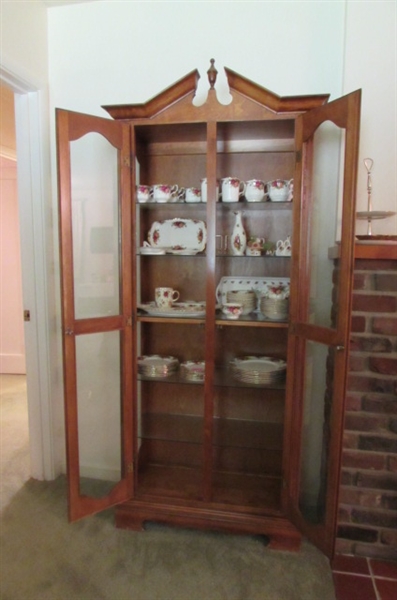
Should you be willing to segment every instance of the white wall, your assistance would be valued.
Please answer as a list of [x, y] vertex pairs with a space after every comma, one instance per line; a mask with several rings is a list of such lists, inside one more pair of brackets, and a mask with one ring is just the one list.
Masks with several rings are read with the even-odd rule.
[[[373, 159], [374, 163], [372, 173], [372, 202], [374, 211], [397, 211], [397, 125], [396, 121], [397, 89], [397, 2], [393, 0], [383, 1], [356, 2], [348, 0], [347, 5], [345, 66], [344, 73], [343, 94], [362, 87], [361, 131], [360, 138], [360, 153], [358, 179], [357, 210], [366, 211], [368, 202], [367, 185], [367, 174], [363, 161], [368, 157]], [[372, 222], [372, 234], [397, 234], [397, 216], [382, 220]], [[357, 226], [357, 234], [367, 233], [367, 221], [358, 221]]]
[[343, 60], [344, 4], [339, 2], [219, 2], [215, 1], [171, 2], [165, 0], [158, 2], [98, 2], [49, 9], [49, 39], [51, 98], [52, 105], [107, 115], [100, 108], [101, 104], [145, 101], [192, 70], [198, 68], [204, 78], [209, 65], [209, 59], [214, 57], [220, 74], [223, 64], [282, 95], [329, 92], [335, 97], [341, 93]]
[[33, 2], [29, 0], [1, 1], [1, 15], [2, 25], [1, 34], [2, 38], [1, 47], [1, 65], [39, 89], [43, 89], [47, 84], [48, 80], [47, 17], [47, 10], [42, 2], [38, 1]]

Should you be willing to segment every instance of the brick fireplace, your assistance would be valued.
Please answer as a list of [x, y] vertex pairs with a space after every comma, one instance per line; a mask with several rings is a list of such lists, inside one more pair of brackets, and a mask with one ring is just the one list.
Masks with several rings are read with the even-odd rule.
[[336, 553], [397, 560], [397, 243], [372, 244], [356, 244], [349, 374], [348, 376], [346, 401]]

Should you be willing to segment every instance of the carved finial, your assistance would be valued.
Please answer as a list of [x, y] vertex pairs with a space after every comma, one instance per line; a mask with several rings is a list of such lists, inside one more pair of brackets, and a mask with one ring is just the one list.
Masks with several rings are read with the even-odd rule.
[[210, 88], [213, 89], [216, 81], [218, 71], [216, 69], [214, 65], [215, 61], [215, 59], [211, 59], [210, 61], [211, 65], [207, 72], [210, 85]]

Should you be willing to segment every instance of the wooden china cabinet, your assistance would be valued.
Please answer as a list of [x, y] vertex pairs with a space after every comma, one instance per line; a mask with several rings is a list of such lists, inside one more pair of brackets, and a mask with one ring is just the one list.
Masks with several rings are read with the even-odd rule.
[[[141, 530], [145, 521], [266, 536], [271, 548], [298, 549], [303, 533], [328, 555], [333, 553], [349, 328], [355, 211], [355, 188], [359, 129], [360, 91], [329, 103], [327, 95], [280, 97], [225, 67], [230, 94], [229, 104], [217, 101], [216, 70], [211, 60], [207, 98], [197, 106], [198, 71], [194, 71], [146, 103], [103, 107], [113, 119], [57, 110], [57, 127], [62, 285], [64, 373], [70, 520], [74, 520], [115, 505], [116, 526]], [[256, 311], [232, 321], [220, 313], [216, 291], [221, 282], [253, 288], [262, 281], [290, 281], [289, 320], [271, 321]], [[217, 181], [230, 175], [241, 180], [295, 180], [292, 202], [224, 202], [216, 196]], [[195, 223], [203, 221], [207, 240], [201, 250], [158, 254], [145, 253], [144, 246], [154, 222], [161, 228], [173, 218], [194, 230]], [[269, 252], [256, 256], [234, 256], [228, 248], [237, 210], [241, 212], [246, 235], [264, 237], [269, 244], [292, 237], [292, 256], [278, 256]], [[180, 187], [199, 187], [202, 178], [207, 178], [208, 202], [137, 202], [136, 185], [176, 184]], [[238, 380], [230, 367], [232, 360], [251, 356], [280, 359], [287, 362], [285, 381]], [[205, 362], [205, 380], [186, 379], [178, 369], [163, 377], [138, 372], [138, 357], [156, 356]], [[154, 290], [161, 285], [179, 290], [181, 302], [202, 302], [205, 308], [196, 314], [158, 314], [139, 308], [154, 300]], [[336, 241], [341, 245], [337, 283], [327, 251]]]

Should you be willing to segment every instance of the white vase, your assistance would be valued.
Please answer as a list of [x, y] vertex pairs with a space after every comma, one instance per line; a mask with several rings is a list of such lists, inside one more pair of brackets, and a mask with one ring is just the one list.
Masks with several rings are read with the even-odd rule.
[[240, 256], [245, 254], [247, 243], [247, 238], [245, 230], [243, 226], [242, 219], [242, 212], [235, 212], [236, 218], [231, 237], [231, 245], [232, 253], [237, 256]]

